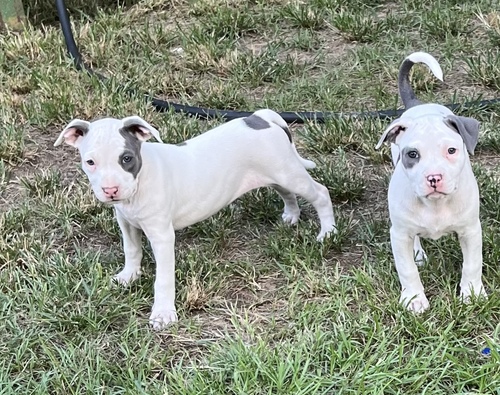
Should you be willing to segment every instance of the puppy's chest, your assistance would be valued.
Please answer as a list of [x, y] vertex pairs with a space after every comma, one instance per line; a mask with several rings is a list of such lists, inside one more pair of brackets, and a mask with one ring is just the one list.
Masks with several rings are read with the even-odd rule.
[[133, 226], [137, 228], [141, 228], [142, 230], [143, 215], [141, 215], [141, 211], [134, 206], [130, 205], [121, 205], [123, 204], [115, 206], [115, 210], [119, 212], [123, 218]]
[[450, 226], [451, 227], [443, 228], [429, 227], [425, 228], [421, 228], [421, 230], [417, 232], [417, 236], [425, 238], [429, 238], [435, 240], [436, 240], [443, 236], [451, 233], [455, 231], [454, 227]]
[[420, 210], [411, 217], [411, 222], [415, 230], [416, 235], [426, 238], [437, 239], [445, 235], [456, 231], [463, 226], [463, 221], [457, 213], [453, 210], [448, 210], [446, 207], [439, 210]]

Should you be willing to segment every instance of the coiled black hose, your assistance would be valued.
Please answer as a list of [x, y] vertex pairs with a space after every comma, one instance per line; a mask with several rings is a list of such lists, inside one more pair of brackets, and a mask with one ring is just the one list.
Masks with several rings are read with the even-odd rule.
[[[179, 104], [169, 102], [144, 94], [145, 98], [152, 103], [156, 110], [161, 112], [168, 111], [172, 109], [176, 112], [203, 119], [220, 118], [228, 121], [234, 119], [251, 115], [253, 112], [245, 111], [221, 110]], [[378, 111], [337, 113], [333, 112], [281, 112], [280, 114], [285, 121], [289, 123], [302, 123], [306, 120], [313, 120], [319, 122], [323, 122], [328, 118], [352, 117], [363, 118], [372, 118], [389, 119], [394, 118], [402, 114], [404, 110], [382, 110]], [[78, 70], [83, 70], [90, 74], [95, 76], [101, 80], [106, 80], [106, 77], [94, 71], [84, 62], [74, 39], [69, 17], [64, 0], [56, 0], [56, 6], [61, 27], [64, 37], [68, 52]], [[500, 103], [500, 99], [469, 102], [461, 104], [452, 103], [445, 106], [453, 110], [458, 108], [483, 107], [487, 107], [495, 104]], [[124, 89], [129, 92], [137, 92], [137, 90], [129, 89]]]

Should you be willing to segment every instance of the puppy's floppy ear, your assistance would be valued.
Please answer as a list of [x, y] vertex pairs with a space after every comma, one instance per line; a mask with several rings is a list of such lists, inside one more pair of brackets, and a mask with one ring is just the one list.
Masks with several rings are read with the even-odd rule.
[[157, 141], [162, 142], [159, 131], [152, 126], [140, 117], [138, 116], [131, 116], [123, 119], [122, 118], [123, 128], [130, 132], [134, 133], [139, 140], [144, 141], [150, 139], [152, 135]]
[[78, 119], [74, 119], [68, 124], [60, 134], [57, 140], [55, 141], [54, 146], [60, 145], [63, 141], [68, 144], [77, 148], [80, 143], [82, 138], [88, 133], [90, 126], [90, 122]]
[[395, 143], [398, 136], [402, 135], [408, 126], [407, 121], [398, 118], [389, 125], [386, 129], [374, 149], [379, 149], [384, 142], [388, 142]]
[[472, 155], [474, 154], [474, 150], [477, 144], [479, 134], [479, 130], [480, 122], [472, 118], [460, 116], [453, 115], [449, 115], [444, 120], [446, 124], [459, 134], [462, 138], [464, 142], [466, 148], [468, 152]]

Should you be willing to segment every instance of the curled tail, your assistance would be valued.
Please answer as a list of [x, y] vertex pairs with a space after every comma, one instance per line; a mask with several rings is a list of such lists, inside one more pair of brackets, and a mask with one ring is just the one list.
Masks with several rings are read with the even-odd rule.
[[415, 52], [408, 56], [402, 63], [400, 67], [398, 79], [399, 93], [404, 105], [405, 109], [421, 104], [421, 103], [416, 97], [409, 80], [409, 72], [415, 63], [423, 63], [428, 66], [435, 77], [442, 81], [443, 79], [443, 72], [437, 60], [430, 54], [423, 52]]

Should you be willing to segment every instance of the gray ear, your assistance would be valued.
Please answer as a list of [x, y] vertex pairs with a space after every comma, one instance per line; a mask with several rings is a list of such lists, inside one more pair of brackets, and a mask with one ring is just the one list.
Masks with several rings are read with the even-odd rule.
[[130, 116], [122, 119], [123, 127], [135, 133], [135, 134], [139, 140], [144, 141], [148, 140], [152, 135], [157, 141], [162, 142], [160, 135], [157, 129], [156, 129], [140, 117], [138, 116]]
[[449, 115], [449, 116], [445, 118], [445, 123], [454, 130], [459, 133], [463, 140], [466, 148], [468, 152], [472, 155], [474, 154], [474, 150], [477, 144], [479, 131], [480, 122], [472, 118], [453, 115]]
[[401, 135], [408, 127], [407, 122], [409, 121], [398, 118], [389, 125], [384, 132], [375, 147], [375, 149], [379, 149], [384, 142], [389, 142], [393, 143], [396, 141], [397, 137]]
[[90, 122], [78, 119], [74, 119], [68, 124], [60, 134], [57, 140], [55, 141], [54, 146], [58, 146], [64, 141], [68, 144], [77, 148], [80, 143], [82, 138], [88, 133], [90, 126]]

